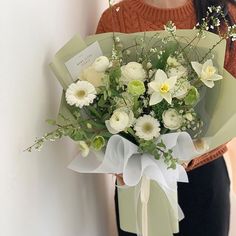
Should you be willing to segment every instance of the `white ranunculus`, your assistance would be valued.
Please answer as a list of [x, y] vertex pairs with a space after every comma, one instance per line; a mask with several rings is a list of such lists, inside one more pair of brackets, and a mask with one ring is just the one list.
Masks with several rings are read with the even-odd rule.
[[90, 151], [88, 146], [85, 141], [78, 141], [78, 145], [80, 152], [83, 157], [87, 157], [89, 153], [89, 151]]
[[174, 88], [175, 85], [177, 81], [177, 77], [176, 76], [168, 78], [166, 74], [163, 70], [158, 69], [156, 72], [155, 77], [155, 79], [148, 84], [149, 88], [149, 92], [151, 95], [149, 103], [150, 105], [154, 105], [160, 103], [164, 98], [170, 105], [172, 101], [172, 96]]
[[199, 77], [202, 82], [208, 87], [210, 88], [214, 87], [214, 81], [220, 80], [224, 78], [221, 75], [217, 74], [217, 68], [213, 66], [213, 63], [211, 59], [210, 59], [205, 62], [206, 63], [201, 64], [197, 62], [191, 62], [191, 64], [193, 68]]
[[134, 129], [136, 131], [136, 135], [140, 138], [146, 140], [151, 140], [160, 136], [160, 123], [156, 119], [149, 115], [145, 115], [141, 117], [140, 117], [137, 119], [135, 124]]
[[124, 84], [128, 84], [130, 81], [134, 80], [138, 80], [142, 81], [144, 80], [146, 76], [146, 72], [143, 68], [142, 64], [135, 62], [129, 62], [128, 64], [121, 67], [121, 82], [122, 80]]
[[108, 68], [110, 64], [109, 59], [105, 56], [101, 56], [97, 58], [92, 65], [94, 67], [95, 71], [100, 72], [105, 72]]
[[171, 108], [163, 112], [162, 117], [164, 125], [167, 129], [174, 130], [176, 130], [180, 128], [182, 124], [183, 120], [183, 117], [174, 109]]
[[191, 86], [190, 82], [186, 79], [182, 78], [184, 79], [181, 79], [177, 80], [177, 82], [174, 89], [173, 96], [174, 97], [179, 98], [177, 99], [181, 99], [185, 97], [188, 93], [191, 87]]
[[134, 115], [132, 111], [128, 109], [124, 108], [120, 108], [116, 110], [115, 110], [112, 115], [110, 119], [105, 121], [106, 126], [109, 132], [113, 134], [116, 134], [122, 131], [124, 131], [132, 125], [134, 121]]
[[77, 107], [82, 108], [83, 106], [87, 106], [92, 103], [93, 103], [93, 101], [96, 97], [96, 90], [94, 86], [90, 83], [86, 81], [77, 81], [76, 83], [72, 83], [68, 88], [65, 95], [67, 103], [72, 106], [74, 105]]
[[87, 81], [92, 84], [95, 88], [99, 88], [98, 87], [103, 85], [103, 79], [105, 75], [105, 73], [103, 72], [97, 72], [94, 68], [93, 66], [88, 66], [90, 67], [85, 68], [81, 73], [79, 76], [79, 80], [83, 81]]
[[178, 79], [182, 77], [186, 77], [188, 75], [188, 71], [187, 68], [181, 65], [176, 67], [171, 67], [167, 70], [166, 74], [167, 72], [168, 77], [178, 76], [177, 77]]

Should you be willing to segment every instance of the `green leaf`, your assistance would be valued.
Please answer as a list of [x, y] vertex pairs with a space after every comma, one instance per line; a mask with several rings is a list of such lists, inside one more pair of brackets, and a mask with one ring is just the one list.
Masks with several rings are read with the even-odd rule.
[[70, 136], [74, 141], [78, 141], [83, 139], [84, 136], [83, 133], [77, 130], [77, 131], [72, 132]]
[[162, 148], [166, 148], [166, 146], [163, 141], [162, 139], [161, 142], [156, 144], [156, 146]]
[[96, 108], [92, 106], [87, 106], [86, 109], [87, 107], [87, 111], [88, 109], [90, 113], [100, 119], [102, 116]]
[[92, 126], [100, 129], [104, 129], [106, 127], [104, 123], [100, 123], [96, 120], [97, 121], [93, 120], [89, 120], [89, 122]]
[[56, 125], [56, 120], [48, 119], [46, 121], [47, 124], [52, 125]]
[[168, 57], [174, 53], [177, 49], [177, 47], [178, 47], [176, 43], [170, 42], [165, 48], [165, 50], [161, 56], [160, 55], [160, 59], [155, 58], [157, 57], [152, 57], [152, 63], [154, 67], [154, 68], [159, 69], [165, 70], [166, 65]]

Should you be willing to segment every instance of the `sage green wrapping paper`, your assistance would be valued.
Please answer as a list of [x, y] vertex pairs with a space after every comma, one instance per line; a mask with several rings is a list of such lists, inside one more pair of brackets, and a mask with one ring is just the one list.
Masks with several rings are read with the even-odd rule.
[[[207, 129], [204, 135], [209, 143], [209, 151], [226, 142], [236, 136], [236, 107], [234, 103], [236, 100], [236, 81], [234, 77], [230, 75], [227, 71], [223, 69], [224, 65], [224, 59], [226, 44], [225, 40], [213, 50], [214, 58], [214, 64], [225, 78], [213, 89], [207, 89], [203, 105], [205, 109], [209, 122]], [[113, 42], [113, 33], [106, 33], [104, 34], [88, 36], [84, 41], [78, 34], [70, 40], [55, 56], [50, 66], [59, 82], [61, 83], [64, 91], [73, 80], [65, 66], [65, 62], [89, 45], [98, 40], [104, 56], [110, 56]], [[148, 207], [149, 236], [172, 236], [173, 232], [178, 232], [178, 223], [173, 216], [177, 214], [177, 208], [175, 213], [171, 208], [167, 199], [162, 189], [155, 183], [151, 180], [151, 186], [150, 199]], [[118, 189], [119, 199], [119, 205], [121, 228], [126, 231], [132, 232], [136, 232], [135, 197], [135, 193], [134, 188]], [[198, 45], [200, 53], [206, 51], [219, 40], [219, 36], [206, 32], [206, 38], [201, 40]], [[114, 34], [120, 37], [121, 41], [125, 47], [133, 45], [133, 39], [144, 35], [144, 33], [125, 34], [119, 33]], [[193, 30], [177, 30], [178, 40], [186, 45], [186, 39], [191, 40], [195, 34]], [[66, 118], [74, 119], [67, 107], [63, 93], [59, 113]], [[145, 32], [146, 38], [153, 36], [157, 32]], [[58, 122], [63, 124], [66, 122], [59, 114]], [[140, 201], [138, 207], [138, 221], [140, 224]], [[166, 35], [166, 32], [160, 31], [161, 35]]]
[[[179, 231], [178, 221], [175, 220], [178, 218], [178, 209], [172, 210], [168, 200], [163, 190], [155, 181], [151, 181], [150, 190], [150, 196], [148, 204], [148, 236], [171, 236]], [[135, 196], [135, 187], [128, 188], [118, 188], [118, 201], [119, 205], [120, 225], [122, 230], [133, 233], [137, 233], [136, 218], [136, 211], [137, 213], [138, 225], [141, 226], [141, 205], [140, 200], [138, 205], [137, 212], [136, 209], [136, 205], [134, 200]], [[177, 200], [177, 195], [175, 194], [176, 202]]]

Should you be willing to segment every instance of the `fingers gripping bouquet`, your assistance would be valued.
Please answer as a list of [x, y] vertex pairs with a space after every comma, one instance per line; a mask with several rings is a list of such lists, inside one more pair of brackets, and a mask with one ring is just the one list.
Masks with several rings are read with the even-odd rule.
[[[142, 215], [141, 230], [143, 235], [157, 235], [157, 231], [164, 228], [170, 232], [178, 232], [177, 221], [183, 217], [178, 215], [177, 202], [177, 181], [187, 182], [187, 177], [182, 164], [232, 138], [235, 131], [229, 131], [236, 120], [235, 115], [236, 111], [232, 107], [225, 111], [223, 102], [231, 100], [234, 93], [230, 87], [235, 84], [230, 75], [223, 71], [223, 56], [225, 45], [225, 39], [236, 40], [236, 26], [228, 27], [226, 20], [224, 33], [220, 31], [220, 22], [212, 13], [222, 14], [220, 8], [212, 7], [202, 24], [197, 24], [196, 29], [177, 31], [174, 23], [169, 22], [164, 26], [165, 30], [160, 32], [151, 32], [132, 34], [104, 34], [90, 37], [85, 41], [90, 46], [85, 49], [86, 45], [79, 37], [73, 38], [56, 56], [51, 66], [64, 89], [59, 116], [57, 120], [48, 120], [48, 123], [58, 127], [53, 131], [46, 134], [41, 138], [36, 139], [35, 144], [26, 150], [40, 149], [46, 140], [53, 141], [62, 137], [67, 136], [78, 143], [80, 153], [70, 165], [71, 169], [81, 172], [94, 173], [108, 173], [123, 174], [125, 185], [130, 186], [136, 186], [133, 190], [136, 197], [130, 212], [135, 212], [135, 219]], [[147, 223], [147, 204], [148, 200], [152, 204], [157, 201], [165, 203], [149, 214], [162, 214], [163, 225]], [[120, 209], [123, 225], [129, 231], [139, 233], [139, 219], [133, 223], [127, 224], [126, 214]], [[218, 103], [215, 96], [228, 89], [227, 96]], [[208, 27], [217, 29], [219, 37], [207, 32]], [[154, 192], [150, 192], [150, 180], [159, 186]], [[125, 203], [129, 202], [127, 192], [120, 193], [120, 199], [125, 198]], [[223, 109], [226, 115], [222, 118], [215, 118]], [[142, 204], [142, 211], [138, 210], [139, 197]], [[69, 66], [71, 60], [78, 66]], [[223, 130], [221, 125], [227, 123]], [[228, 80], [222, 79], [227, 76]]]

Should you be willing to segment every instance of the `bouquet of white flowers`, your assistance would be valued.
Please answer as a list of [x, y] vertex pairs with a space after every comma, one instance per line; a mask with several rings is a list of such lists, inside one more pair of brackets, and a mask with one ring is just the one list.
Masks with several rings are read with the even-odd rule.
[[[172, 22], [166, 23], [164, 31], [140, 33], [128, 35], [122, 34], [105, 34], [89, 37], [86, 43], [90, 45], [85, 49], [85, 43], [77, 36], [58, 52], [51, 66], [53, 70], [63, 87], [62, 105], [57, 120], [48, 120], [48, 123], [57, 126], [55, 130], [36, 140], [35, 144], [26, 150], [30, 151], [34, 148], [39, 150], [46, 140], [53, 141], [64, 136], [68, 136], [78, 143], [80, 154], [69, 167], [79, 172], [108, 173], [123, 174], [125, 184], [129, 186], [139, 186], [137, 192], [144, 206], [149, 199], [149, 180], [155, 180], [165, 193], [177, 220], [182, 217], [176, 216], [176, 209], [177, 201], [175, 195], [177, 191], [176, 185], [177, 181], [187, 182], [187, 176], [181, 164], [211, 149], [223, 139], [208, 143], [207, 135], [212, 134], [212, 124], [206, 115], [206, 110], [211, 115], [210, 109], [216, 111], [217, 101], [213, 99], [218, 92], [227, 86], [223, 79], [223, 65], [222, 52], [225, 48], [225, 39], [236, 40], [236, 26], [228, 27], [225, 33], [220, 32], [218, 18], [206, 17], [202, 24], [198, 24], [194, 30], [186, 30], [178, 31]], [[218, 28], [220, 37], [207, 32], [209, 27]], [[143, 217], [142, 232], [147, 235], [147, 218]], [[231, 109], [227, 117], [233, 117], [236, 112]], [[223, 138], [227, 141], [232, 137], [232, 133]], [[202, 144], [200, 148], [193, 144], [198, 143], [200, 139]], [[220, 12], [219, 8], [213, 8], [208, 10]], [[214, 134], [221, 129], [214, 126]], [[172, 232], [177, 232], [176, 226], [173, 226]], [[143, 212], [148, 210], [144, 207]]]

